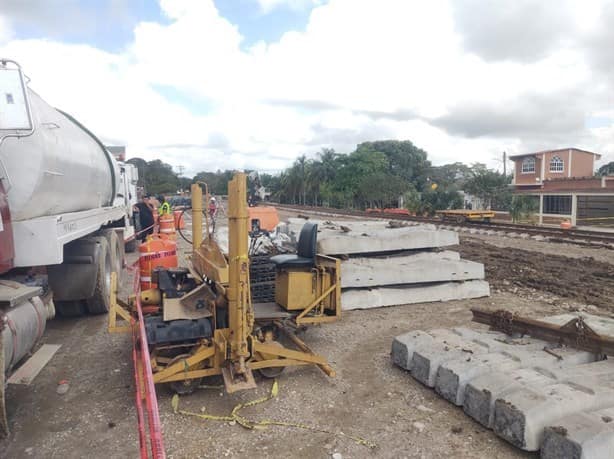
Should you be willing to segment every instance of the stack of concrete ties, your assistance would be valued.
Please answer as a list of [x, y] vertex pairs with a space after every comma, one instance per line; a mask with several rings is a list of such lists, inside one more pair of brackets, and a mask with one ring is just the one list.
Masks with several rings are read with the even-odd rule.
[[[560, 348], [541, 340], [530, 338], [511, 338], [503, 333], [462, 328], [433, 330], [429, 332], [414, 331], [396, 337], [392, 345], [392, 359], [395, 364], [409, 371], [414, 378], [430, 387], [450, 402], [462, 407], [465, 413], [517, 447], [529, 451], [541, 450], [541, 458], [572, 458], [597, 459], [614, 457], [614, 360], [603, 360], [603, 356], [571, 348]], [[582, 314], [589, 326], [602, 336], [614, 336], [614, 320]], [[566, 314], [542, 319], [545, 323], [563, 325], [576, 316]]]
[[[434, 225], [417, 224], [391, 228], [387, 221], [324, 221], [310, 220], [318, 223], [318, 254], [339, 256], [343, 259], [341, 272], [342, 292], [342, 306], [344, 310], [372, 308], [386, 306], [482, 297], [490, 294], [488, 282], [484, 281], [484, 268], [482, 264], [460, 259], [460, 254], [442, 248], [459, 244], [458, 233], [451, 231], [437, 230]], [[289, 219], [289, 230], [291, 234], [298, 235], [305, 219]]]

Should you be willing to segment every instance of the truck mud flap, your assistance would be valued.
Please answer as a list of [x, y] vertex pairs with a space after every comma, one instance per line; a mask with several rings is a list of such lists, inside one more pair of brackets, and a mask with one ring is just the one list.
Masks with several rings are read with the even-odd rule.
[[59, 265], [55, 265], [47, 267], [48, 275], [48, 282], [54, 294], [54, 299], [58, 301], [75, 301], [89, 298], [93, 295], [96, 286], [98, 263], [98, 259], [100, 255], [100, 249], [99, 245], [94, 238], [84, 238], [70, 243], [64, 246], [64, 262]]

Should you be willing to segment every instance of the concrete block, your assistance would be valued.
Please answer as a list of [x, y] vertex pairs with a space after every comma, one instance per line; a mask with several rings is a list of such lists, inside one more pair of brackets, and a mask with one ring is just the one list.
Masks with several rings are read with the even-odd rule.
[[435, 336], [433, 341], [425, 345], [416, 345], [414, 349], [410, 369], [413, 378], [430, 387], [434, 386], [438, 369], [442, 363], [452, 360], [467, 359], [470, 355], [484, 353], [488, 352], [492, 344], [492, 340], [485, 339], [479, 332], [472, 330], [461, 328], [457, 328], [450, 331], [453, 331], [447, 334], [441, 333], [437, 336]]
[[459, 259], [458, 253], [447, 251], [442, 252], [419, 252], [415, 254], [397, 257], [375, 258], [353, 258], [342, 262], [342, 275], [341, 284], [342, 288], [363, 287], [453, 281], [480, 279], [484, 279], [484, 266], [479, 263]]
[[455, 245], [459, 243], [458, 235], [454, 232], [428, 229], [421, 227], [405, 227], [401, 228], [381, 229], [367, 229], [362, 232], [351, 231], [346, 233], [322, 231], [318, 236], [318, 253], [331, 255], [340, 254], [356, 254], [379, 253], [407, 250], [433, 248]]
[[543, 346], [543, 341], [523, 338], [519, 339], [512, 339], [499, 332], [481, 331], [459, 327], [448, 330], [435, 330], [427, 333], [419, 331], [410, 332], [399, 336], [393, 341], [392, 350], [393, 363], [411, 371], [413, 377], [426, 385], [432, 387], [440, 380], [441, 368], [454, 362], [468, 362], [473, 361], [483, 355], [491, 355], [495, 352], [514, 352], [520, 347], [527, 352], [540, 350]]
[[556, 355], [544, 351], [544, 342], [540, 340], [533, 340], [522, 345], [515, 345], [511, 344], [495, 346], [496, 352], [480, 355], [475, 355], [468, 359], [454, 360], [442, 363], [438, 370], [435, 385], [435, 389], [442, 397], [461, 407], [465, 402], [465, 390], [468, 383], [473, 379], [483, 375], [508, 373], [516, 369], [531, 367], [547, 368], [552, 371], [574, 365], [592, 362], [598, 357], [594, 354], [567, 348], [553, 351]]
[[554, 426], [547, 427], [544, 432], [544, 439], [541, 447], [540, 458], [545, 459], [574, 458], [595, 459], [604, 459], [611, 458], [614, 454], [614, 408], [608, 408], [587, 412], [576, 413], [558, 420]]
[[[398, 336], [393, 341], [391, 354], [393, 363], [407, 370], [411, 370], [413, 363], [413, 357], [416, 350], [441, 345], [456, 347], [462, 347], [469, 340], [481, 338], [484, 333], [462, 327], [450, 329], [437, 329], [426, 332], [418, 330], [408, 332]], [[486, 332], [498, 337], [500, 334], [496, 332]]]
[[[599, 356], [572, 349], [566, 350], [556, 348], [555, 353], [564, 359], [553, 365], [537, 365], [514, 370], [486, 373], [476, 376], [466, 384], [464, 395], [463, 408], [465, 413], [486, 427], [492, 427], [494, 419], [495, 407], [495, 401], [503, 398], [508, 394], [529, 386], [546, 386], [569, 380], [577, 376], [590, 367], [592, 372], [610, 372], [608, 364], [604, 366], [601, 362], [589, 363], [595, 361]], [[587, 357], [587, 364], [581, 363]]]
[[394, 364], [406, 370], [411, 370], [411, 365], [415, 348], [419, 346], [431, 344], [435, 340], [431, 334], [419, 330], [415, 330], [395, 337], [392, 344], [391, 353], [391, 357]]
[[528, 451], [536, 451], [541, 447], [545, 427], [556, 426], [560, 419], [579, 412], [614, 407], [614, 361], [605, 361], [579, 366], [573, 377], [555, 384], [545, 385], [534, 383], [509, 393], [495, 401], [493, 431], [516, 446]]
[[[388, 229], [389, 220], [385, 219], [371, 220], [345, 220], [311, 219], [307, 220], [300, 218], [288, 218], [288, 231], [293, 234], [298, 238], [299, 233], [306, 221], [318, 224], [319, 237], [323, 235], [333, 234], [343, 234], [347, 232], [354, 233], [359, 235], [365, 232], [376, 230], [383, 230]], [[409, 227], [420, 228], [428, 230], [436, 230], [435, 225], [412, 222], [403, 222]]]
[[488, 282], [479, 279], [461, 282], [448, 282], [429, 285], [419, 285], [404, 287], [382, 287], [370, 289], [348, 289], [343, 291], [341, 297], [342, 310], [367, 309], [386, 306], [445, 301], [483, 297], [491, 295]]
[[[511, 373], [487, 374], [483, 377], [477, 377], [468, 384], [465, 393], [464, 409], [467, 414], [486, 426], [491, 426], [494, 410], [494, 401], [508, 392], [512, 391], [521, 386], [538, 382], [542, 384], [551, 384], [560, 380], [566, 380], [573, 376], [572, 369], [562, 372], [556, 370], [582, 363], [576, 360], [588, 354], [575, 350], [555, 349], [554, 352], [564, 358], [558, 365], [548, 367], [541, 365]], [[614, 319], [583, 313], [574, 313], [547, 317], [539, 320], [561, 326], [579, 315], [598, 333], [605, 336], [614, 336]], [[575, 357], [569, 355], [570, 352], [576, 352]], [[590, 354], [593, 361], [598, 357]]]

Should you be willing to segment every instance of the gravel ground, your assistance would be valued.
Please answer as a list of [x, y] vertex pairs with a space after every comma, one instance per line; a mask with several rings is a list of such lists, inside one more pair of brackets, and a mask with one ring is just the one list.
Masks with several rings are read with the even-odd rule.
[[[170, 458], [209, 457], [293, 457], [326, 458], [337, 452], [345, 457], [494, 458], [535, 457], [515, 449], [464, 415], [462, 410], [441, 399], [431, 390], [414, 381], [407, 373], [391, 364], [389, 354], [393, 337], [409, 330], [459, 326], [482, 327], [471, 322], [470, 308], [476, 306], [494, 309], [504, 308], [535, 317], [576, 310], [607, 314], [611, 312], [613, 253], [598, 258], [592, 250], [575, 246], [572, 254], [560, 245], [504, 238], [462, 237], [460, 250], [465, 258], [486, 262], [487, 277], [492, 284], [493, 295], [489, 298], [346, 312], [339, 322], [308, 330], [303, 338], [315, 351], [328, 357], [338, 376], [329, 378], [315, 368], [287, 369], [279, 379], [278, 398], [241, 411], [249, 419], [269, 419], [307, 424], [325, 430], [363, 437], [379, 445], [372, 450], [339, 435], [284, 427], [250, 430], [229, 422], [207, 421], [174, 413], [170, 405], [171, 395], [166, 387], [157, 387], [166, 449]], [[0, 457], [74, 458], [87, 456], [91, 458], [138, 457], [130, 336], [106, 334], [106, 317], [99, 316], [73, 320], [55, 320], [49, 323], [44, 342], [62, 344], [61, 349], [30, 386], [9, 386], [8, 405], [12, 434], [0, 444]], [[270, 380], [260, 380], [257, 390], [227, 395], [219, 388], [220, 380], [211, 380], [208, 387], [180, 399], [181, 408], [198, 413], [228, 414], [237, 403], [266, 395], [271, 387]], [[70, 388], [66, 395], [56, 394], [57, 382], [63, 379], [69, 380]], [[579, 289], [580, 282], [563, 290], [562, 285], [586, 275], [587, 286]], [[562, 272], [567, 276], [564, 283], [552, 284]], [[585, 295], [595, 285], [598, 296]], [[544, 256], [553, 252], [559, 256]]]

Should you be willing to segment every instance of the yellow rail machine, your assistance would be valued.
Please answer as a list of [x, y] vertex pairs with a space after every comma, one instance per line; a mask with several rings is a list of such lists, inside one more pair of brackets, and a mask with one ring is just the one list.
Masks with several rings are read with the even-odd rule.
[[203, 194], [200, 185], [192, 185], [193, 242], [190, 267], [186, 269], [155, 269], [153, 276], [158, 285], [158, 291], [146, 291], [141, 294], [142, 303], [160, 303], [160, 311], [145, 318], [145, 326], [152, 359], [153, 378], [156, 383], [169, 383], [179, 393], [191, 392], [202, 378], [222, 374], [227, 392], [255, 387], [253, 371], [258, 370], [264, 377], [275, 377], [287, 366], [316, 365], [327, 375], [334, 376], [334, 371], [324, 357], [312, 352], [294, 332], [301, 327], [333, 321], [340, 317], [340, 263], [337, 259], [316, 254], [317, 226], [308, 222], [300, 233], [297, 255], [279, 255], [271, 259], [276, 265], [276, 303], [251, 304], [248, 248], [249, 240], [249, 217], [246, 192], [246, 175], [238, 172], [229, 183], [228, 223], [229, 227], [229, 254], [223, 254], [208, 227], [203, 233]]

